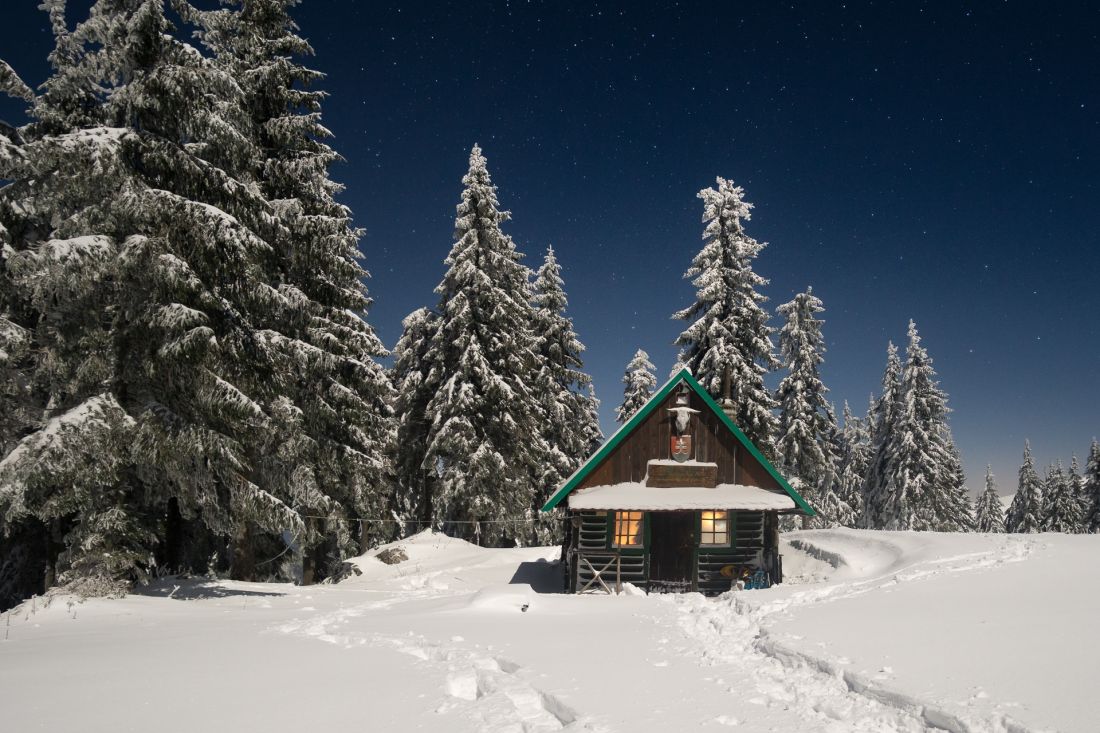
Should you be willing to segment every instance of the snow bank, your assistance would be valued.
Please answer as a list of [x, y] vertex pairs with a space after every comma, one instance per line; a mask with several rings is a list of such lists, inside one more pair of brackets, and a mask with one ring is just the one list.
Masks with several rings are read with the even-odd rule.
[[832, 581], [772, 601], [762, 645], [792, 665], [815, 664], [862, 693], [923, 711], [928, 725], [959, 732], [1054, 729], [1065, 731], [1095, 731], [1097, 715], [1089, 703], [1100, 644], [1080, 634], [1100, 613], [1100, 569], [1095, 562], [1100, 536], [903, 533], [832, 530], [796, 533], [790, 544], [838, 564]]

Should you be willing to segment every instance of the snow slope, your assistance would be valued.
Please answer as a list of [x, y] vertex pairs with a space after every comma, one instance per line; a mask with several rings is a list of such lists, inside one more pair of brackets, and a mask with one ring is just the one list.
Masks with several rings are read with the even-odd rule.
[[337, 585], [301, 587], [216, 581], [168, 583], [120, 600], [25, 605], [0, 619], [0, 717], [6, 730], [130, 730], [187, 731], [326, 729], [349, 726], [376, 731], [637, 731], [700, 730], [785, 731], [1093, 731], [1098, 720], [1089, 703], [1100, 643], [1087, 630], [1100, 610], [1099, 537], [922, 534], [830, 530], [792, 533], [783, 552], [789, 582], [771, 590], [734, 593], [710, 600], [697, 596], [569, 596], [558, 594], [557, 548], [490, 550], [427, 532], [400, 543], [410, 559], [390, 567], [369, 554], [355, 561], [360, 573]]

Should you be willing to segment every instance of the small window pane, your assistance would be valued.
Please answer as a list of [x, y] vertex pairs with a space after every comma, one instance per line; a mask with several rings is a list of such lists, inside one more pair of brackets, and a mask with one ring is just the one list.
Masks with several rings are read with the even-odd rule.
[[701, 523], [700, 546], [728, 546], [730, 542], [730, 537], [727, 511], [709, 510], [701, 512]]
[[643, 517], [643, 511], [624, 511], [615, 513], [614, 546], [621, 547], [638, 546], [642, 545]]

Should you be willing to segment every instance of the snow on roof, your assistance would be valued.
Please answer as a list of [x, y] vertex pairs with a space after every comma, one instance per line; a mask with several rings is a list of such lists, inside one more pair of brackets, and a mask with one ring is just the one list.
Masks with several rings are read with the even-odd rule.
[[733, 484], [719, 484], [716, 488], [698, 487], [679, 487], [669, 488], [651, 487], [639, 482], [627, 482], [618, 484], [597, 486], [574, 491], [567, 499], [570, 509], [659, 510], [730, 509], [763, 511], [795, 509], [797, 504], [787, 495], [769, 491], [758, 487]]

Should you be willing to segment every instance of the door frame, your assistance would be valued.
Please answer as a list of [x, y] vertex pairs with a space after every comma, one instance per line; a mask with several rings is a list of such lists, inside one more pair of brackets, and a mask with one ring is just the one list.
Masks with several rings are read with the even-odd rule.
[[[699, 513], [691, 510], [673, 510], [671, 511], [650, 512], [646, 514], [680, 515], [677, 519], [682, 521], [683, 526], [689, 535], [689, 545], [683, 552], [683, 556], [677, 564], [681, 566], [683, 571], [680, 578], [655, 578], [653, 574], [654, 562], [654, 550], [661, 547], [661, 542], [652, 530], [653, 522], [649, 525], [650, 530], [647, 534], [647, 553], [650, 557], [649, 565], [650, 569], [649, 580], [672, 582], [687, 582], [694, 591], [696, 584], [696, 554], [698, 549], [699, 529]], [[676, 535], [669, 535], [670, 539]]]

